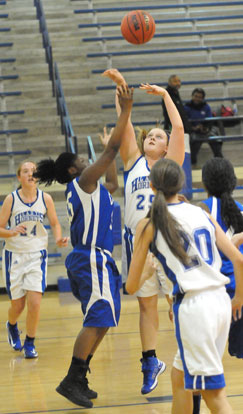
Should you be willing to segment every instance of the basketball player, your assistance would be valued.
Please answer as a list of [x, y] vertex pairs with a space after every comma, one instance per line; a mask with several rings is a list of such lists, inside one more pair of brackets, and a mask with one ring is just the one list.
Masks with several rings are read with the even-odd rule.
[[81, 302], [82, 310], [84, 315], [83, 328], [78, 335], [74, 344], [73, 355], [70, 367], [66, 376], [57, 387], [56, 391], [77, 405], [91, 408], [93, 404], [91, 400], [97, 397], [97, 393], [89, 388], [86, 376], [91, 358], [110, 327], [117, 326], [120, 314], [120, 291], [121, 283], [120, 276], [112, 256], [113, 245], [112, 236], [112, 226], [113, 202], [110, 194], [105, 187], [99, 183], [99, 179], [110, 167], [119, 149], [123, 130], [131, 113], [133, 90], [123, 86], [118, 89], [119, 100], [121, 107], [121, 112], [117, 124], [103, 153], [96, 162], [88, 166], [77, 154], [67, 153], [62, 153], [56, 161], [49, 159], [41, 161], [38, 165], [36, 175], [40, 182], [50, 184], [54, 179], [63, 184], [67, 182], [66, 196], [68, 213], [70, 221], [71, 239], [73, 250], [67, 257], [66, 262], [67, 271], [73, 294]]
[[[122, 268], [123, 283], [126, 280], [130, 263], [136, 226], [139, 220], [147, 215], [154, 196], [149, 183], [149, 178], [150, 170], [156, 161], [161, 158], [170, 158], [182, 165], [184, 158], [184, 133], [183, 124], [179, 114], [174, 104], [166, 90], [155, 85], [142, 85], [141, 88], [150, 94], [158, 95], [163, 97], [172, 125], [172, 130], [168, 142], [168, 135], [163, 129], [157, 128], [151, 129], [149, 132], [143, 131], [140, 140], [141, 144], [139, 148], [136, 138], [134, 129], [130, 118], [124, 130], [120, 153], [124, 166], [125, 206], [124, 220], [125, 226], [123, 237]], [[159, 325], [157, 305], [160, 284], [156, 271], [153, 277], [145, 283], [137, 293], [140, 311], [140, 334], [142, 346], [142, 360], [143, 384], [141, 390], [142, 394], [147, 394], [157, 387], [158, 377], [165, 369], [165, 363], [157, 358], [156, 353], [158, 325]], [[108, 77], [114, 81], [117, 85], [126, 84], [125, 80], [119, 71], [115, 69], [109, 69], [102, 74]], [[116, 101], [118, 115], [120, 112], [119, 106]]]
[[[210, 213], [219, 224], [228, 237], [232, 240], [234, 244], [240, 247], [241, 254], [243, 251], [243, 206], [232, 198], [232, 193], [236, 186], [237, 181], [233, 167], [229, 160], [222, 158], [212, 158], [205, 163], [202, 170], [202, 178], [204, 186], [208, 194], [208, 198], [200, 203], [200, 206]], [[240, 321], [232, 321], [229, 338], [229, 351], [230, 355], [235, 356], [239, 358], [243, 358], [243, 318]], [[225, 275], [230, 278], [230, 283], [225, 286], [230, 298], [233, 298], [235, 293], [235, 281], [233, 265], [224, 254], [220, 252], [222, 263], [221, 272]]]
[[[153, 253], [163, 266], [168, 278], [173, 282], [173, 308], [176, 337], [179, 349], [175, 357], [172, 370], [172, 387], [173, 393], [172, 414], [192, 414], [192, 390], [200, 390], [211, 413], [218, 414], [231, 414], [232, 410], [226, 398], [224, 373], [222, 363], [222, 358], [229, 331], [232, 308], [234, 321], [241, 317], [241, 310], [243, 303], [243, 256], [227, 237], [217, 222], [199, 207], [179, 201], [178, 193], [182, 188], [184, 180], [184, 174], [182, 168], [172, 160], [161, 159], [153, 167], [150, 174], [151, 186], [155, 194], [151, 212], [151, 219], [147, 218], [141, 220], [137, 227], [133, 255], [126, 284], [127, 291], [132, 294], [138, 289], [146, 276], [143, 269], [150, 245]], [[231, 302], [225, 288], [230, 279], [220, 272], [221, 260], [217, 247], [231, 260], [234, 266], [236, 285], [235, 295]]]
[[[44, 218], [47, 214], [57, 246], [62, 247], [67, 246], [68, 238], [62, 238], [61, 227], [58, 220], [52, 198], [49, 194], [43, 192], [36, 187], [36, 179], [32, 178], [36, 167], [35, 163], [27, 160], [22, 162], [17, 171], [17, 177], [20, 184], [20, 188], [8, 195], [5, 199], [2, 206], [0, 214], [0, 237], [5, 238], [5, 243], [3, 251], [3, 277], [6, 282], [6, 289], [11, 301], [10, 307], [8, 311], [8, 321], [6, 325], [8, 333], [8, 341], [14, 350], [19, 351], [23, 350], [25, 358], [37, 358], [38, 354], [35, 348], [34, 342], [39, 320], [41, 299], [46, 287], [47, 256], [48, 235], [44, 225]], [[25, 307], [27, 302], [26, 331], [26, 336], [23, 348], [22, 346], [17, 325], [17, 321]], [[5, 227], [9, 224], [8, 228]]]

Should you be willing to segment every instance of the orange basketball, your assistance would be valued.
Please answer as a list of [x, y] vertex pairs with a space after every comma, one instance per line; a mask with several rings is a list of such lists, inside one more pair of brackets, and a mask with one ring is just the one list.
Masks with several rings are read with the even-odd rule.
[[124, 38], [129, 42], [133, 44], [143, 44], [149, 41], [153, 38], [155, 31], [155, 23], [153, 18], [148, 12], [141, 10], [134, 10], [126, 14], [122, 20], [121, 25], [121, 32]]

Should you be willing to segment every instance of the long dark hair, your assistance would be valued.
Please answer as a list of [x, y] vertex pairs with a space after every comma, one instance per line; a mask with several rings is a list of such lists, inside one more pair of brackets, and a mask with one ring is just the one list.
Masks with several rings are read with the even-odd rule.
[[50, 158], [42, 160], [37, 164], [37, 168], [35, 174], [34, 172], [34, 177], [37, 178], [40, 184], [43, 183], [47, 185], [51, 185], [53, 181], [57, 181], [58, 183], [63, 184], [70, 182], [73, 178], [68, 171], [69, 168], [73, 166], [76, 159], [77, 159], [77, 155], [72, 153], [65, 152], [60, 154], [56, 161]]
[[170, 213], [168, 209], [166, 200], [170, 197], [178, 193], [182, 189], [184, 182], [184, 173], [181, 167], [174, 161], [165, 158], [157, 161], [153, 167], [150, 174], [150, 179], [153, 186], [157, 191], [153, 202], [150, 215], [151, 215], [151, 219], [156, 231], [159, 230], [162, 234], [170, 249], [175, 256], [184, 264], [188, 264], [189, 258], [183, 247], [183, 242], [182, 233], [184, 232], [182, 228], [175, 218]]
[[242, 214], [240, 210], [237, 206], [232, 196], [233, 191], [235, 188], [237, 183], [237, 179], [234, 172], [234, 169], [230, 161], [224, 158], [217, 158], [217, 157], [209, 160], [205, 163], [202, 169], [202, 180], [205, 187], [209, 195], [221, 199], [221, 216], [228, 229], [229, 228], [232, 227], [236, 233], [243, 231], [243, 218]]

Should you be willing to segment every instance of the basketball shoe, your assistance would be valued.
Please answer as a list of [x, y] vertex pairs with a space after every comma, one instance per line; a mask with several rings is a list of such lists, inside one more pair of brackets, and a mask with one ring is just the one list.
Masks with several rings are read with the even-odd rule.
[[38, 353], [35, 348], [34, 343], [34, 341], [32, 340], [25, 339], [24, 345], [23, 347], [24, 357], [27, 359], [37, 358], [38, 357]]
[[151, 391], [155, 389], [158, 383], [158, 376], [164, 372], [166, 368], [166, 364], [155, 357], [147, 357], [149, 358], [139, 360], [142, 364], [142, 370], [144, 378], [143, 381], [143, 385], [141, 389], [141, 393], [143, 394], [147, 394], [151, 392]]
[[87, 391], [87, 382], [85, 385], [83, 382], [83, 377], [82, 379], [78, 378], [74, 378], [71, 376], [67, 375], [61, 382], [57, 388], [56, 389], [57, 392], [68, 399], [70, 401], [80, 406], [88, 408], [92, 408], [93, 404], [88, 397], [86, 393]]
[[19, 335], [20, 333], [18, 329], [17, 323], [14, 325], [10, 325], [8, 321], [7, 320], [6, 327], [8, 335], [8, 341], [12, 348], [17, 351], [21, 351], [22, 349], [22, 347], [20, 337]]

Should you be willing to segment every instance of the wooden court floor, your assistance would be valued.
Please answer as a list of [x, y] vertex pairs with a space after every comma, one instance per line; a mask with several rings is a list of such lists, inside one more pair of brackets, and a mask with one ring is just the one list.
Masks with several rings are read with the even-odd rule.
[[[6, 330], [5, 325], [7, 316], [8, 300], [7, 295], [0, 295], [0, 313], [1, 317], [0, 340], [0, 413], [14, 414], [62, 413], [66, 414], [91, 411], [74, 405], [63, 397], [56, 393], [55, 388], [66, 373], [72, 354], [73, 343], [82, 324], [82, 317], [79, 303], [73, 298], [71, 293], [47, 292], [43, 298], [41, 310], [41, 318], [36, 343], [36, 347], [39, 353], [39, 358], [35, 360], [25, 360], [22, 354], [11, 349], [6, 340]], [[89, 377], [90, 386], [99, 393], [99, 397], [94, 401], [93, 414], [169, 414], [171, 409], [171, 396], [170, 371], [176, 347], [172, 325], [167, 316], [167, 304], [164, 298], [160, 299], [159, 304], [160, 326], [157, 353], [159, 358], [163, 359], [167, 365], [167, 369], [160, 377], [158, 386], [154, 391], [146, 396], [141, 395], [142, 376], [140, 362], [140, 342], [138, 326], [138, 311], [137, 300], [133, 297], [122, 296], [122, 310], [119, 328], [111, 328], [92, 361]], [[235, 413], [243, 414], [243, 361], [229, 356], [226, 350], [224, 358], [228, 396]], [[24, 314], [20, 319], [19, 328], [23, 331], [21, 338], [25, 336]], [[209, 412], [202, 403], [201, 414], [208, 414]]]

